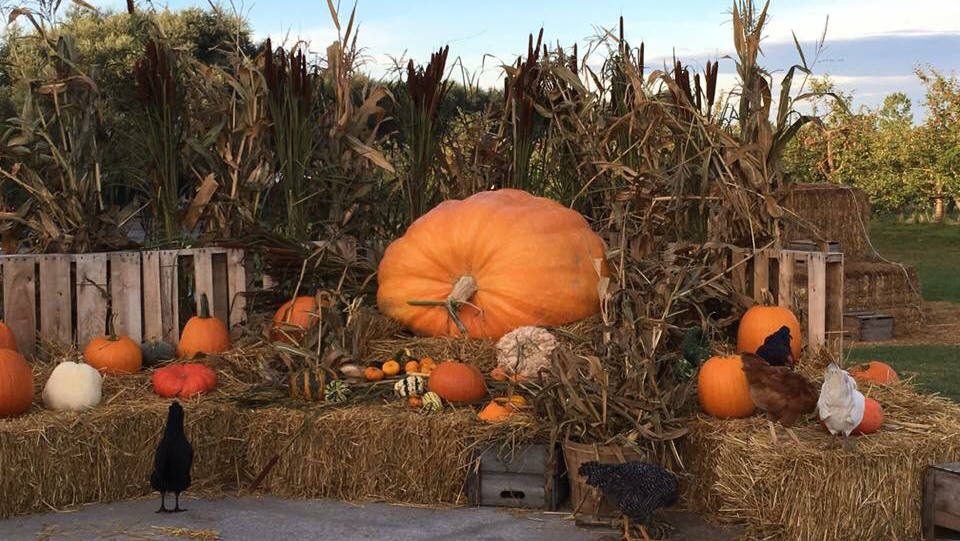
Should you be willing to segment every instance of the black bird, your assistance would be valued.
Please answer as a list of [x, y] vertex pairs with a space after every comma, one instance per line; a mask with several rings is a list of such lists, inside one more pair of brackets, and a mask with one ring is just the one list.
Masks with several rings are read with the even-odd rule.
[[[186, 510], [179, 507], [179, 494], [190, 486], [191, 482], [190, 472], [193, 459], [193, 450], [184, 433], [184, 410], [178, 402], [174, 401], [169, 408], [164, 434], [156, 450], [154, 465], [154, 469], [150, 477], [151, 487], [161, 493], [161, 507], [157, 512], [180, 512]], [[174, 510], [170, 511], [165, 508], [165, 492], [174, 492], [176, 497], [176, 505]]]
[[625, 539], [631, 539], [628, 522], [632, 519], [640, 524], [640, 531], [644, 540], [650, 541], [645, 527], [650, 524], [653, 512], [658, 508], [671, 506], [677, 502], [679, 495], [677, 478], [661, 466], [645, 462], [633, 461], [620, 464], [604, 464], [594, 461], [582, 463], [578, 470], [578, 474], [586, 479], [588, 484], [599, 489], [605, 496], [611, 499], [625, 516]]
[[771, 366], [786, 366], [792, 369], [795, 361], [793, 358], [791, 348], [791, 334], [790, 330], [787, 326], [783, 326], [765, 339], [764, 344], [757, 349], [756, 355], [764, 359]]

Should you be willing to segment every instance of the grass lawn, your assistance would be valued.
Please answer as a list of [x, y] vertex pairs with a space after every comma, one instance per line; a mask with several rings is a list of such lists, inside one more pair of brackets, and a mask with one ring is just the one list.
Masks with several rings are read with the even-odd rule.
[[[960, 303], [960, 228], [956, 223], [936, 224], [916, 224], [899, 222], [891, 217], [875, 217], [871, 220], [870, 231], [871, 241], [878, 252], [887, 259], [913, 266], [919, 274], [924, 299], [928, 301], [944, 301]], [[960, 346], [927, 345], [856, 348], [850, 351], [851, 361], [879, 360], [888, 363], [902, 375], [917, 374], [915, 381], [925, 389], [960, 402]]]
[[960, 357], [960, 346], [937, 346], [918, 345], [908, 346], [857, 348], [849, 352], [851, 362], [878, 360], [889, 364], [904, 378], [916, 372], [915, 382], [928, 392], [937, 392], [956, 401], [960, 401], [960, 367], [957, 362]]
[[887, 217], [874, 217], [870, 224], [870, 239], [877, 251], [884, 257], [892, 261], [906, 264], [915, 268], [921, 281], [923, 298], [928, 301], [947, 301], [960, 303], [960, 231], [960, 226], [955, 223], [939, 224], [919, 224], [903, 223]]

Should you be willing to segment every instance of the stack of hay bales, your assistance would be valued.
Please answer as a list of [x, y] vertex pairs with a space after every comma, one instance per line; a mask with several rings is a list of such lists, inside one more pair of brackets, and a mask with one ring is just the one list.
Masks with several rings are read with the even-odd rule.
[[[916, 331], [922, 320], [920, 285], [916, 272], [911, 267], [882, 260], [874, 252], [868, 240], [869, 204], [867, 196], [863, 190], [849, 186], [823, 183], [799, 183], [793, 185], [784, 200], [784, 207], [798, 216], [802, 221], [785, 229], [785, 240], [839, 241], [844, 255], [844, 312], [868, 311], [887, 314], [895, 317], [895, 334], [901, 335]], [[799, 272], [796, 276], [798, 288], [806, 288], [806, 275]]]

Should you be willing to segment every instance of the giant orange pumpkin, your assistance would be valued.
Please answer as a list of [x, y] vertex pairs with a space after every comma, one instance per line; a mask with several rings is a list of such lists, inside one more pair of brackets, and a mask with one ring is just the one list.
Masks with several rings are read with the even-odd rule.
[[862, 421], [852, 433], [857, 435], [870, 434], [875, 432], [882, 427], [884, 419], [883, 411], [878, 401], [872, 398], [865, 397], [865, 409]]
[[105, 374], [133, 374], [140, 370], [142, 363], [142, 352], [138, 344], [130, 338], [126, 336], [110, 334], [91, 339], [85, 347], [83, 353], [84, 362]]
[[443, 362], [430, 372], [428, 380], [428, 390], [435, 393], [445, 400], [452, 402], [464, 402], [477, 400], [486, 396], [487, 392], [483, 374], [473, 366], [467, 364], [454, 362]]
[[218, 318], [210, 316], [209, 305], [206, 295], [204, 293], [201, 297], [201, 306], [199, 314], [190, 318], [184, 327], [177, 349], [178, 356], [189, 359], [194, 357], [199, 353], [218, 353], [230, 349], [230, 336], [225, 324]]
[[853, 367], [849, 371], [850, 375], [858, 382], [867, 382], [879, 384], [885, 384], [899, 381], [899, 378], [894, 369], [885, 363], [877, 361], [869, 361], [869, 362]]
[[201, 394], [214, 388], [216, 384], [216, 373], [207, 366], [197, 363], [188, 363], [184, 364], [171, 365], [157, 370], [152, 377], [152, 382], [155, 392], [162, 397], [170, 398], [177, 397], [186, 398]]
[[713, 417], [722, 418], [742, 418], [750, 416], [755, 411], [755, 405], [750, 396], [748, 383], [743, 370], [742, 358], [738, 355], [726, 357], [712, 357], [701, 366], [698, 376], [698, 395], [702, 410]]
[[740, 320], [737, 339], [737, 352], [755, 354], [758, 348], [763, 345], [766, 338], [784, 326], [790, 328], [791, 342], [791, 352], [795, 362], [799, 361], [802, 345], [802, 337], [799, 322], [793, 312], [786, 308], [777, 306], [766, 306], [756, 305], [747, 310]]
[[27, 411], [31, 406], [34, 396], [34, 381], [31, 369], [23, 357], [15, 351], [8, 349], [0, 349], [0, 418], [17, 416]]
[[[600, 303], [597, 288], [600, 276], [609, 274], [604, 259], [605, 245], [580, 214], [551, 200], [533, 196], [521, 190], [503, 189], [481, 192], [463, 200], [445, 201], [414, 222], [403, 236], [389, 245], [378, 267], [378, 304], [382, 312], [398, 320], [417, 334], [456, 336], [466, 333], [472, 337], [497, 338], [518, 327], [529, 325], [559, 325], [583, 319], [599, 311]], [[598, 260], [602, 262], [599, 271], [595, 265]]]
[[0, 349], [8, 349], [14, 351], [18, 351], [18, 349], [15, 335], [10, 327], [3, 322], [0, 322]]

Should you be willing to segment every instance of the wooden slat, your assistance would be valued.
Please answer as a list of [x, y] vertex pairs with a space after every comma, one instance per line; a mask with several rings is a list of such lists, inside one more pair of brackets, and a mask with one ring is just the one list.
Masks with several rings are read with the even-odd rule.
[[144, 251], [141, 258], [142, 264], [141, 274], [142, 278], [143, 320], [143, 334], [144, 340], [160, 340], [164, 338], [161, 286], [160, 259], [160, 251]]
[[128, 336], [137, 342], [141, 341], [143, 334], [141, 304], [141, 282], [140, 278], [141, 268], [141, 261], [140, 254], [136, 252], [115, 252], [108, 255], [110, 263], [110, 288], [112, 304], [114, 331], [119, 334]]
[[779, 255], [778, 296], [778, 305], [788, 309], [793, 310], [794, 294], [793, 296], [794, 283], [795, 259], [794, 255], [782, 251]]
[[164, 340], [172, 344], [178, 344], [180, 329], [179, 325], [178, 254], [178, 250], [167, 250], [159, 252], [160, 291], [162, 335]]
[[826, 307], [826, 262], [825, 253], [813, 252], [808, 255], [807, 265], [808, 279], [808, 344], [812, 353], [818, 352], [823, 346], [825, 341]]
[[753, 298], [761, 303], [764, 299], [764, 291], [770, 291], [769, 270], [769, 253], [765, 250], [754, 253], [754, 270], [753, 293]]
[[71, 312], [72, 288], [70, 276], [71, 264], [71, 255], [44, 255], [39, 257], [40, 317], [40, 332], [45, 337], [59, 342], [63, 344], [73, 344], [74, 340]]
[[843, 325], [843, 293], [844, 271], [842, 262], [836, 263], [826, 262], [826, 269], [826, 331], [832, 333], [842, 333]]
[[936, 529], [934, 520], [936, 492], [935, 485], [935, 476], [939, 474], [935, 469], [927, 468], [924, 473], [924, 480], [922, 498], [923, 499], [921, 520], [925, 541], [931, 541], [935, 540], [935, 531]]
[[36, 298], [35, 257], [13, 257], [3, 259], [3, 283], [4, 321], [16, 335], [18, 351], [24, 355], [31, 355], [35, 352], [36, 338]]
[[733, 286], [736, 291], [745, 295], [748, 294], [747, 289], [747, 263], [743, 262], [746, 257], [746, 251], [734, 249], [732, 253], [732, 257], [731, 266], [735, 266], [732, 271], [732, 276]]
[[276, 284], [276, 281], [270, 276], [266, 274], [263, 274], [262, 284], [263, 283], [262, 287], [264, 290], [273, 288]]
[[79, 254], [74, 256], [76, 264], [77, 296], [77, 342], [82, 347], [92, 338], [106, 333], [107, 302], [107, 254]]
[[228, 250], [227, 260], [230, 300], [230, 312], [229, 321], [230, 325], [236, 325], [246, 320], [246, 300], [243, 294], [247, 291], [246, 273], [244, 253], [242, 250], [234, 249]]
[[212, 277], [212, 295], [209, 300], [211, 309], [214, 316], [220, 318], [229, 329], [229, 316], [230, 308], [229, 304], [230, 298], [229, 276], [227, 266], [227, 257], [226, 253], [219, 253], [213, 252], [211, 255]]
[[195, 288], [196, 310], [199, 315], [201, 296], [205, 294], [210, 302], [210, 307], [211, 311], [215, 310], [214, 299], [213, 272], [211, 252], [204, 249], [197, 249], [193, 251], [194, 272], [195, 278]]

